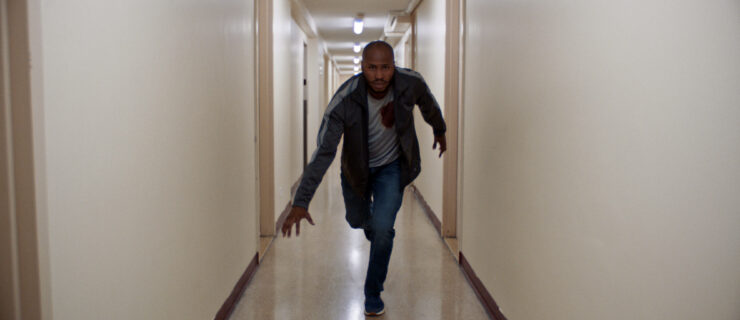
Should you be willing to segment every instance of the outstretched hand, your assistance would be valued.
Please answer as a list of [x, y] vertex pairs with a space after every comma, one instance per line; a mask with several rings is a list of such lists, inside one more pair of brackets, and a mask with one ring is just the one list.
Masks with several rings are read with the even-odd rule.
[[296, 224], [296, 236], [299, 236], [300, 232], [300, 223], [302, 219], [306, 219], [311, 225], [315, 225], [311, 217], [306, 208], [295, 206], [293, 206], [281, 228], [283, 237], [288, 236], [286, 237], [290, 237], [293, 224]]
[[434, 141], [433, 148], [435, 151], [438, 143], [440, 147], [440, 149], [439, 157], [441, 158], [442, 154], [447, 150], [446, 141], [446, 136], [443, 134], [439, 135], [434, 136]]

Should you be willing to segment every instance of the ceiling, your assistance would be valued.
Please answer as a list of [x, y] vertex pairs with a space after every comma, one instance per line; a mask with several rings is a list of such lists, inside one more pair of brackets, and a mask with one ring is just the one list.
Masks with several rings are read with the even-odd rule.
[[[303, 0], [304, 5], [314, 20], [318, 34], [323, 39], [330, 54], [334, 59], [342, 73], [353, 73], [353, 57], [360, 55], [353, 52], [353, 46], [355, 42], [359, 42], [363, 45], [371, 41], [380, 39], [384, 32], [384, 28], [392, 11], [405, 11], [412, 0]], [[364, 14], [364, 29], [361, 35], [355, 35], [352, 29], [354, 17], [359, 13]]]

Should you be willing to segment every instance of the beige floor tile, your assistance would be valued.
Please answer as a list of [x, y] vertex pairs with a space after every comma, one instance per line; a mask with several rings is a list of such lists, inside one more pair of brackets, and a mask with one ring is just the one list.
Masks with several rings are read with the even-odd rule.
[[[231, 317], [232, 320], [251, 319], [273, 319], [280, 320], [303, 319], [340, 319], [344, 320], [363, 319], [363, 285], [368, 259], [369, 243], [360, 230], [351, 229], [344, 220], [344, 209], [340, 188], [332, 180], [327, 189], [327, 208], [310, 208], [317, 226], [309, 226], [304, 223], [300, 237], [275, 239]], [[465, 278], [449, 250], [411, 195], [407, 192], [396, 222], [396, 236], [383, 298], [386, 304], [387, 314], [375, 319], [489, 319]], [[332, 174], [325, 179], [337, 178]]]

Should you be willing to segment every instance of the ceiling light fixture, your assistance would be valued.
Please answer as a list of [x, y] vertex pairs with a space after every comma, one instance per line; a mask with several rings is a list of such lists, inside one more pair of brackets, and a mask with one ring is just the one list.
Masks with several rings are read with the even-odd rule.
[[363, 31], [364, 23], [364, 19], [363, 21], [364, 15], [361, 13], [360, 12], [354, 20], [353, 29], [354, 33], [358, 35], [362, 33]]
[[354, 64], [358, 64], [360, 63], [360, 59], [359, 57], [355, 57], [353, 61], [354, 61]]
[[361, 46], [359, 42], [356, 42], [354, 45], [353, 50], [355, 53], [359, 53], [361, 50]]

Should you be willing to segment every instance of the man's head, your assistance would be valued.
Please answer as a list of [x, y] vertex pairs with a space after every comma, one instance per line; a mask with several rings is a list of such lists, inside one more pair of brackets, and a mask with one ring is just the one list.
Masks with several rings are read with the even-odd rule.
[[374, 41], [367, 44], [363, 52], [362, 68], [363, 74], [368, 83], [368, 87], [371, 93], [379, 94], [386, 93], [395, 70], [394, 55], [393, 49], [390, 44], [383, 41]]

